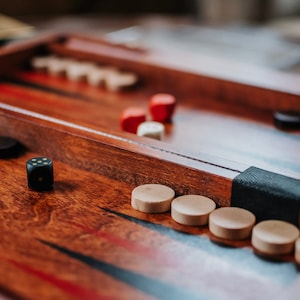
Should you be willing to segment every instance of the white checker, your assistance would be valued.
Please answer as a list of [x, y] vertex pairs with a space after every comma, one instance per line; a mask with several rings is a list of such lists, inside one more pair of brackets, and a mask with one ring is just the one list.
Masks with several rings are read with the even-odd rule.
[[295, 259], [297, 264], [300, 264], [300, 238], [298, 238], [295, 243]]
[[147, 213], [162, 213], [170, 210], [171, 202], [174, 198], [175, 194], [174, 190], [167, 186], [159, 184], [146, 184], [137, 187], [133, 189], [131, 197], [131, 204], [133, 208], [139, 211]]
[[208, 218], [210, 213], [215, 210], [216, 206], [215, 202], [210, 198], [199, 195], [186, 195], [175, 198], [172, 202], [171, 205], [171, 215], [174, 220], [179, 223], [185, 225], [193, 226], [197, 226], [206, 225], [208, 222]]
[[86, 76], [88, 84], [89, 84], [92, 86], [100, 86], [104, 83], [106, 75], [107, 75], [108, 69], [104, 67], [96, 66], [91, 68], [90, 67], [87, 71], [87, 75]]
[[136, 84], [138, 80], [138, 78], [136, 74], [131, 72], [123, 72], [116, 70], [115, 71], [107, 73], [105, 79], [106, 88], [110, 91], [116, 91], [121, 90], [121, 89], [130, 87]]
[[162, 140], [163, 136], [164, 136], [165, 128], [163, 124], [158, 122], [152, 121], [147, 121], [140, 124], [137, 129], [137, 135], [140, 136], [152, 138], [158, 140]]
[[249, 211], [241, 208], [235, 207], [222, 207], [212, 212], [209, 217], [209, 229], [211, 233], [217, 237], [225, 239], [234, 240], [240, 240], [248, 238], [251, 234], [251, 231], [255, 223], [256, 217]]
[[297, 227], [287, 222], [278, 220], [266, 220], [268, 221], [263, 221], [254, 226], [252, 234], [252, 243], [253, 247], [263, 254], [272, 255], [281, 255], [290, 253], [293, 251], [296, 239], [299, 237], [299, 231]]
[[68, 64], [72, 63], [72, 60], [68, 59], [65, 59], [56, 57], [52, 57], [48, 62], [47, 71], [49, 74], [54, 76], [57, 75], [65, 75]]
[[39, 56], [37, 57], [33, 57], [31, 60], [31, 66], [32, 66], [34, 70], [39, 71], [47, 71], [48, 69], [49, 61], [53, 60], [56, 57], [52, 56]]
[[87, 79], [87, 77], [89, 73], [89, 71], [95, 67], [96, 66], [92, 63], [86, 62], [82, 62], [74, 61], [66, 65], [66, 76], [69, 80], [74, 81], [78, 81], [83, 79]]

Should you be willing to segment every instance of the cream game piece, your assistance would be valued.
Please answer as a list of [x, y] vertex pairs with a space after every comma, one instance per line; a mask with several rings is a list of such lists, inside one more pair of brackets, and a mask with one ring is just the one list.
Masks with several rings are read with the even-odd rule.
[[49, 75], [57, 76], [58, 75], [65, 75], [66, 73], [67, 66], [73, 62], [71, 59], [66, 59], [53, 56], [48, 61], [47, 71]]
[[87, 83], [91, 85], [92, 86], [100, 86], [104, 84], [107, 73], [108, 72], [107, 67], [95, 66], [90, 68], [89, 68], [86, 75]]
[[45, 72], [48, 71], [49, 60], [50, 61], [58, 58], [54, 57], [55, 56], [36, 56], [31, 59], [31, 64], [32, 68], [36, 71], [41, 71]]
[[106, 87], [109, 91], [117, 91], [126, 88], [130, 87], [136, 84], [138, 80], [138, 78], [136, 74], [131, 72], [123, 72], [116, 70], [114, 71], [108, 72], [105, 77], [105, 81]]
[[133, 208], [142, 212], [149, 213], [162, 213], [170, 210], [171, 202], [174, 198], [175, 194], [174, 190], [167, 186], [159, 184], [144, 184], [146, 185], [141, 185], [133, 189], [131, 199], [131, 204]]
[[298, 228], [294, 225], [290, 223], [284, 221], [276, 220], [266, 220], [268, 221], [263, 221], [254, 226], [252, 234], [252, 243], [253, 247], [263, 254], [272, 255], [279, 255], [291, 253], [293, 251], [296, 239], [299, 237], [299, 232]]
[[94, 63], [73, 61], [73, 62], [66, 65], [66, 76], [69, 80], [73, 81], [77, 81], [85, 79], [87, 79], [88, 71], [96, 65], [92, 64]]
[[300, 238], [298, 238], [295, 243], [295, 259], [297, 264], [300, 264]]
[[241, 208], [235, 207], [222, 207], [212, 212], [209, 217], [209, 229], [211, 233], [217, 237], [225, 239], [234, 240], [239, 240], [248, 238], [251, 234], [251, 231], [255, 223], [256, 218], [255, 218], [254, 214], [247, 210]]
[[176, 198], [172, 201], [171, 206], [171, 215], [174, 220], [179, 223], [185, 225], [196, 226], [207, 225], [208, 221], [209, 214], [216, 208], [215, 202], [209, 198], [199, 195], [185, 195]]
[[140, 124], [137, 129], [137, 135], [151, 138], [158, 140], [162, 140], [164, 133], [165, 129], [163, 124], [158, 122], [152, 121], [147, 121]]

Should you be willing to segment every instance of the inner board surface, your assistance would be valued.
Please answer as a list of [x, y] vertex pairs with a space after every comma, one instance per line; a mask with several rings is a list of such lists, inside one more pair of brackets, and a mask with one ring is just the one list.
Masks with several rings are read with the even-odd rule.
[[[166, 133], [162, 142], [162, 147], [166, 144], [175, 150], [199, 159], [202, 153], [208, 153], [213, 156], [231, 161], [254, 166], [300, 179], [300, 165], [296, 162], [300, 160], [300, 132], [283, 132], [274, 127], [271, 113], [220, 102], [200, 96], [191, 98], [178, 98], [178, 104], [172, 122], [165, 124]], [[71, 82], [65, 78], [29, 71], [15, 72], [11, 79], [1, 81], [0, 86], [1, 93], [0, 98], [2, 102], [79, 124], [102, 130], [110, 130], [118, 134], [122, 134], [120, 127], [120, 118], [122, 111], [128, 107], [135, 106], [143, 107], [148, 112], [148, 100], [154, 92], [151, 88], [141, 86], [132, 91], [110, 92], [103, 88], [93, 87], [83, 82]], [[148, 119], [152, 119], [149, 112]]]
[[[225, 101], [203, 94], [189, 92], [187, 87], [186, 95], [181, 93], [177, 95], [178, 103], [173, 122], [165, 124], [166, 128], [166, 134], [161, 144], [162, 148], [200, 159], [204, 152], [216, 157], [250, 166], [251, 165], [285, 175], [300, 178], [300, 166], [297, 162], [300, 157], [300, 132], [284, 132], [277, 129], [273, 126], [272, 114], [266, 101], [266, 111], [262, 103], [260, 108]], [[19, 107], [105, 131], [110, 130], [119, 135], [125, 134], [120, 129], [120, 115], [125, 108], [132, 106], [139, 106], [148, 110], [148, 101], [151, 95], [158, 92], [173, 91], [173, 86], [189, 84], [180, 73], [173, 83], [162, 86], [152, 83], [153, 77], [143, 76], [141, 85], [130, 91], [110, 92], [100, 87], [92, 87], [84, 82], [72, 82], [61, 76], [50, 76], [46, 74], [35, 72], [28, 67], [33, 54], [24, 58], [21, 65], [12, 72], [9, 77], [4, 76], [0, 82], [1, 102]], [[63, 48], [59, 48], [66, 56], [70, 51]], [[127, 54], [126, 49], [121, 48], [120, 55]], [[114, 67], [124, 68], [124, 65], [115, 63]], [[171, 71], [161, 76], [173, 75]], [[130, 70], [130, 64], [126, 63], [126, 68]], [[247, 89], [242, 90], [246, 96]], [[84, 55], [84, 60], [90, 56]], [[70, 39], [69, 44], [75, 40]], [[142, 54], [138, 51], [138, 57]], [[91, 56], [92, 62], [95, 56]], [[40, 54], [36, 51], [35, 55]]]

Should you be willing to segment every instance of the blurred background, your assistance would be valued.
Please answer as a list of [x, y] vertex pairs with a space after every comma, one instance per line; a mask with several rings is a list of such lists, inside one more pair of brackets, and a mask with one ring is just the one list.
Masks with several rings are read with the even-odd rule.
[[244, 20], [258, 22], [262, 22], [277, 17], [299, 15], [300, 11], [300, 0], [153, 0], [149, 1], [133, 0], [129, 1], [119, 0], [106, 1], [96, 0], [46, 0], [42, 1], [36, 0], [28, 0], [24, 1], [18, 0], [12, 0], [8, 1], [1, 1], [0, 8], [1, 12], [12, 16], [19, 17], [29, 15], [44, 15], [67, 14], [98, 13], [123, 14], [159, 14], [190, 15], [197, 19], [212, 22], [218, 22]]
[[[98, 35], [105, 36], [112, 41], [155, 48], [166, 48], [180, 50], [193, 54], [224, 58], [294, 73], [300, 73], [300, 0], [153, 0], [149, 1], [133, 0], [128, 1], [120, 0], [105, 1], [101, 0], [10, 0], [6, 1], [2, 0], [0, 4], [0, 14], [7, 15], [30, 25], [39, 32], [50, 31], [67, 31], [86, 32]], [[12, 24], [0, 18], [0, 34], [12, 31], [5, 31], [3, 27], [8, 27]]]

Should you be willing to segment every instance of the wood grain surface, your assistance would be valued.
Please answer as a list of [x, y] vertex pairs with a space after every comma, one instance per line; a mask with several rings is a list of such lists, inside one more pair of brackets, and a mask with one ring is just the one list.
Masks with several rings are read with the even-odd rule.
[[[97, 52], [78, 47], [78, 38], [83, 46], [96, 41], [74, 35], [73, 39], [52, 37], [0, 50], [1, 75], [0, 80], [0, 134], [17, 138], [24, 147], [18, 157], [0, 161], [0, 226], [1, 230], [0, 259], [2, 266], [0, 273], [0, 293], [7, 299], [247, 299], [297, 299], [300, 281], [297, 267], [291, 254], [271, 260], [252, 250], [250, 239], [233, 242], [212, 237], [206, 226], [194, 227], [180, 225], [172, 220], [169, 212], [162, 214], [146, 214], [133, 210], [130, 205], [131, 191], [135, 186], [146, 183], [162, 183], [174, 188], [177, 195], [195, 193], [210, 197], [220, 206], [230, 206], [232, 180], [251, 165], [300, 179], [300, 132], [281, 132], [272, 125], [273, 109], [288, 108], [299, 109], [299, 93], [288, 84], [272, 89], [270, 82], [264, 81], [260, 85], [211, 77], [201, 74], [201, 68], [192, 72], [178, 63], [171, 66], [153, 53], [121, 47], [114, 52], [115, 47], [103, 41], [96, 48]], [[63, 78], [35, 72], [29, 68], [29, 61], [34, 55], [52, 53], [114, 65], [124, 69], [135, 71], [142, 77], [141, 85], [135, 89], [121, 92], [110, 92], [102, 88], [89, 87], [85, 82], [70, 82]], [[136, 105], [147, 108], [149, 96], [157, 92], [172, 92], [179, 99], [173, 123], [166, 124], [166, 137], [162, 142], [122, 132], [119, 127], [120, 114], [125, 107]], [[55, 185], [51, 192], [32, 192], [27, 186], [25, 162], [35, 156], [47, 156], [54, 160]]]
[[221, 241], [226, 247], [211, 240], [207, 227], [190, 227], [177, 224], [171, 218], [169, 213], [156, 215], [137, 212], [130, 207], [130, 194], [134, 186], [105, 176], [75, 168], [58, 161], [54, 161], [55, 184], [52, 192], [36, 192], [28, 189], [25, 172], [25, 163], [30, 158], [44, 153], [33, 153], [29, 151], [14, 159], [1, 160], [1, 236], [0, 259], [2, 263], [0, 285], [0, 291], [15, 298], [38, 299], [66, 299], [70, 298], [87, 299], [173, 299], [225, 299], [229, 297], [236, 299], [268, 299], [277, 292], [283, 293], [297, 278], [297, 273], [292, 256], [285, 256], [282, 263], [265, 261], [254, 254], [249, 240], [237, 242]]
[[[97, 42], [92, 38], [74, 36], [68, 37], [52, 37], [17, 49], [0, 50], [0, 58], [4, 64], [9, 55], [13, 62], [23, 57], [18, 69], [11, 68], [9, 79], [0, 81], [1, 101], [13, 105], [75, 123], [101, 130], [111, 130], [122, 136], [119, 124], [120, 115], [125, 108], [132, 106], [140, 106], [147, 109], [149, 99], [155, 92], [171, 92], [177, 97], [178, 103], [173, 124], [166, 124], [166, 137], [159, 147], [202, 160], [203, 153], [248, 166], [254, 166], [300, 179], [300, 166], [295, 162], [299, 161], [300, 137], [299, 132], [286, 132], [276, 129], [273, 124], [273, 111], [280, 109], [289, 109], [300, 110], [299, 103], [300, 92], [295, 91], [297, 79], [285, 80], [285, 75], [276, 73], [281, 86], [274, 84], [275, 79], [270, 77], [273, 86], [269, 85], [263, 80], [255, 86], [231, 80], [228, 71], [228, 80], [208, 77], [204, 76], [201, 69], [188, 72], [181, 66], [174, 64], [172, 68], [164, 62], [157, 63], [153, 61], [156, 57], [160, 57], [158, 53], [131, 49], [124, 46], [115, 46], [103, 41]], [[90, 87], [84, 82], [71, 82], [64, 78], [32, 72], [28, 67], [32, 56], [48, 52], [99, 63], [137, 72], [141, 79], [141, 85], [132, 91], [112, 93], [102, 88]], [[173, 58], [174, 62], [181, 60]], [[209, 87], [211, 92], [205, 91]], [[96, 47], [97, 51], [91, 52]], [[195, 63], [195, 68], [200, 65]], [[26, 52], [27, 59], [24, 58]]]

